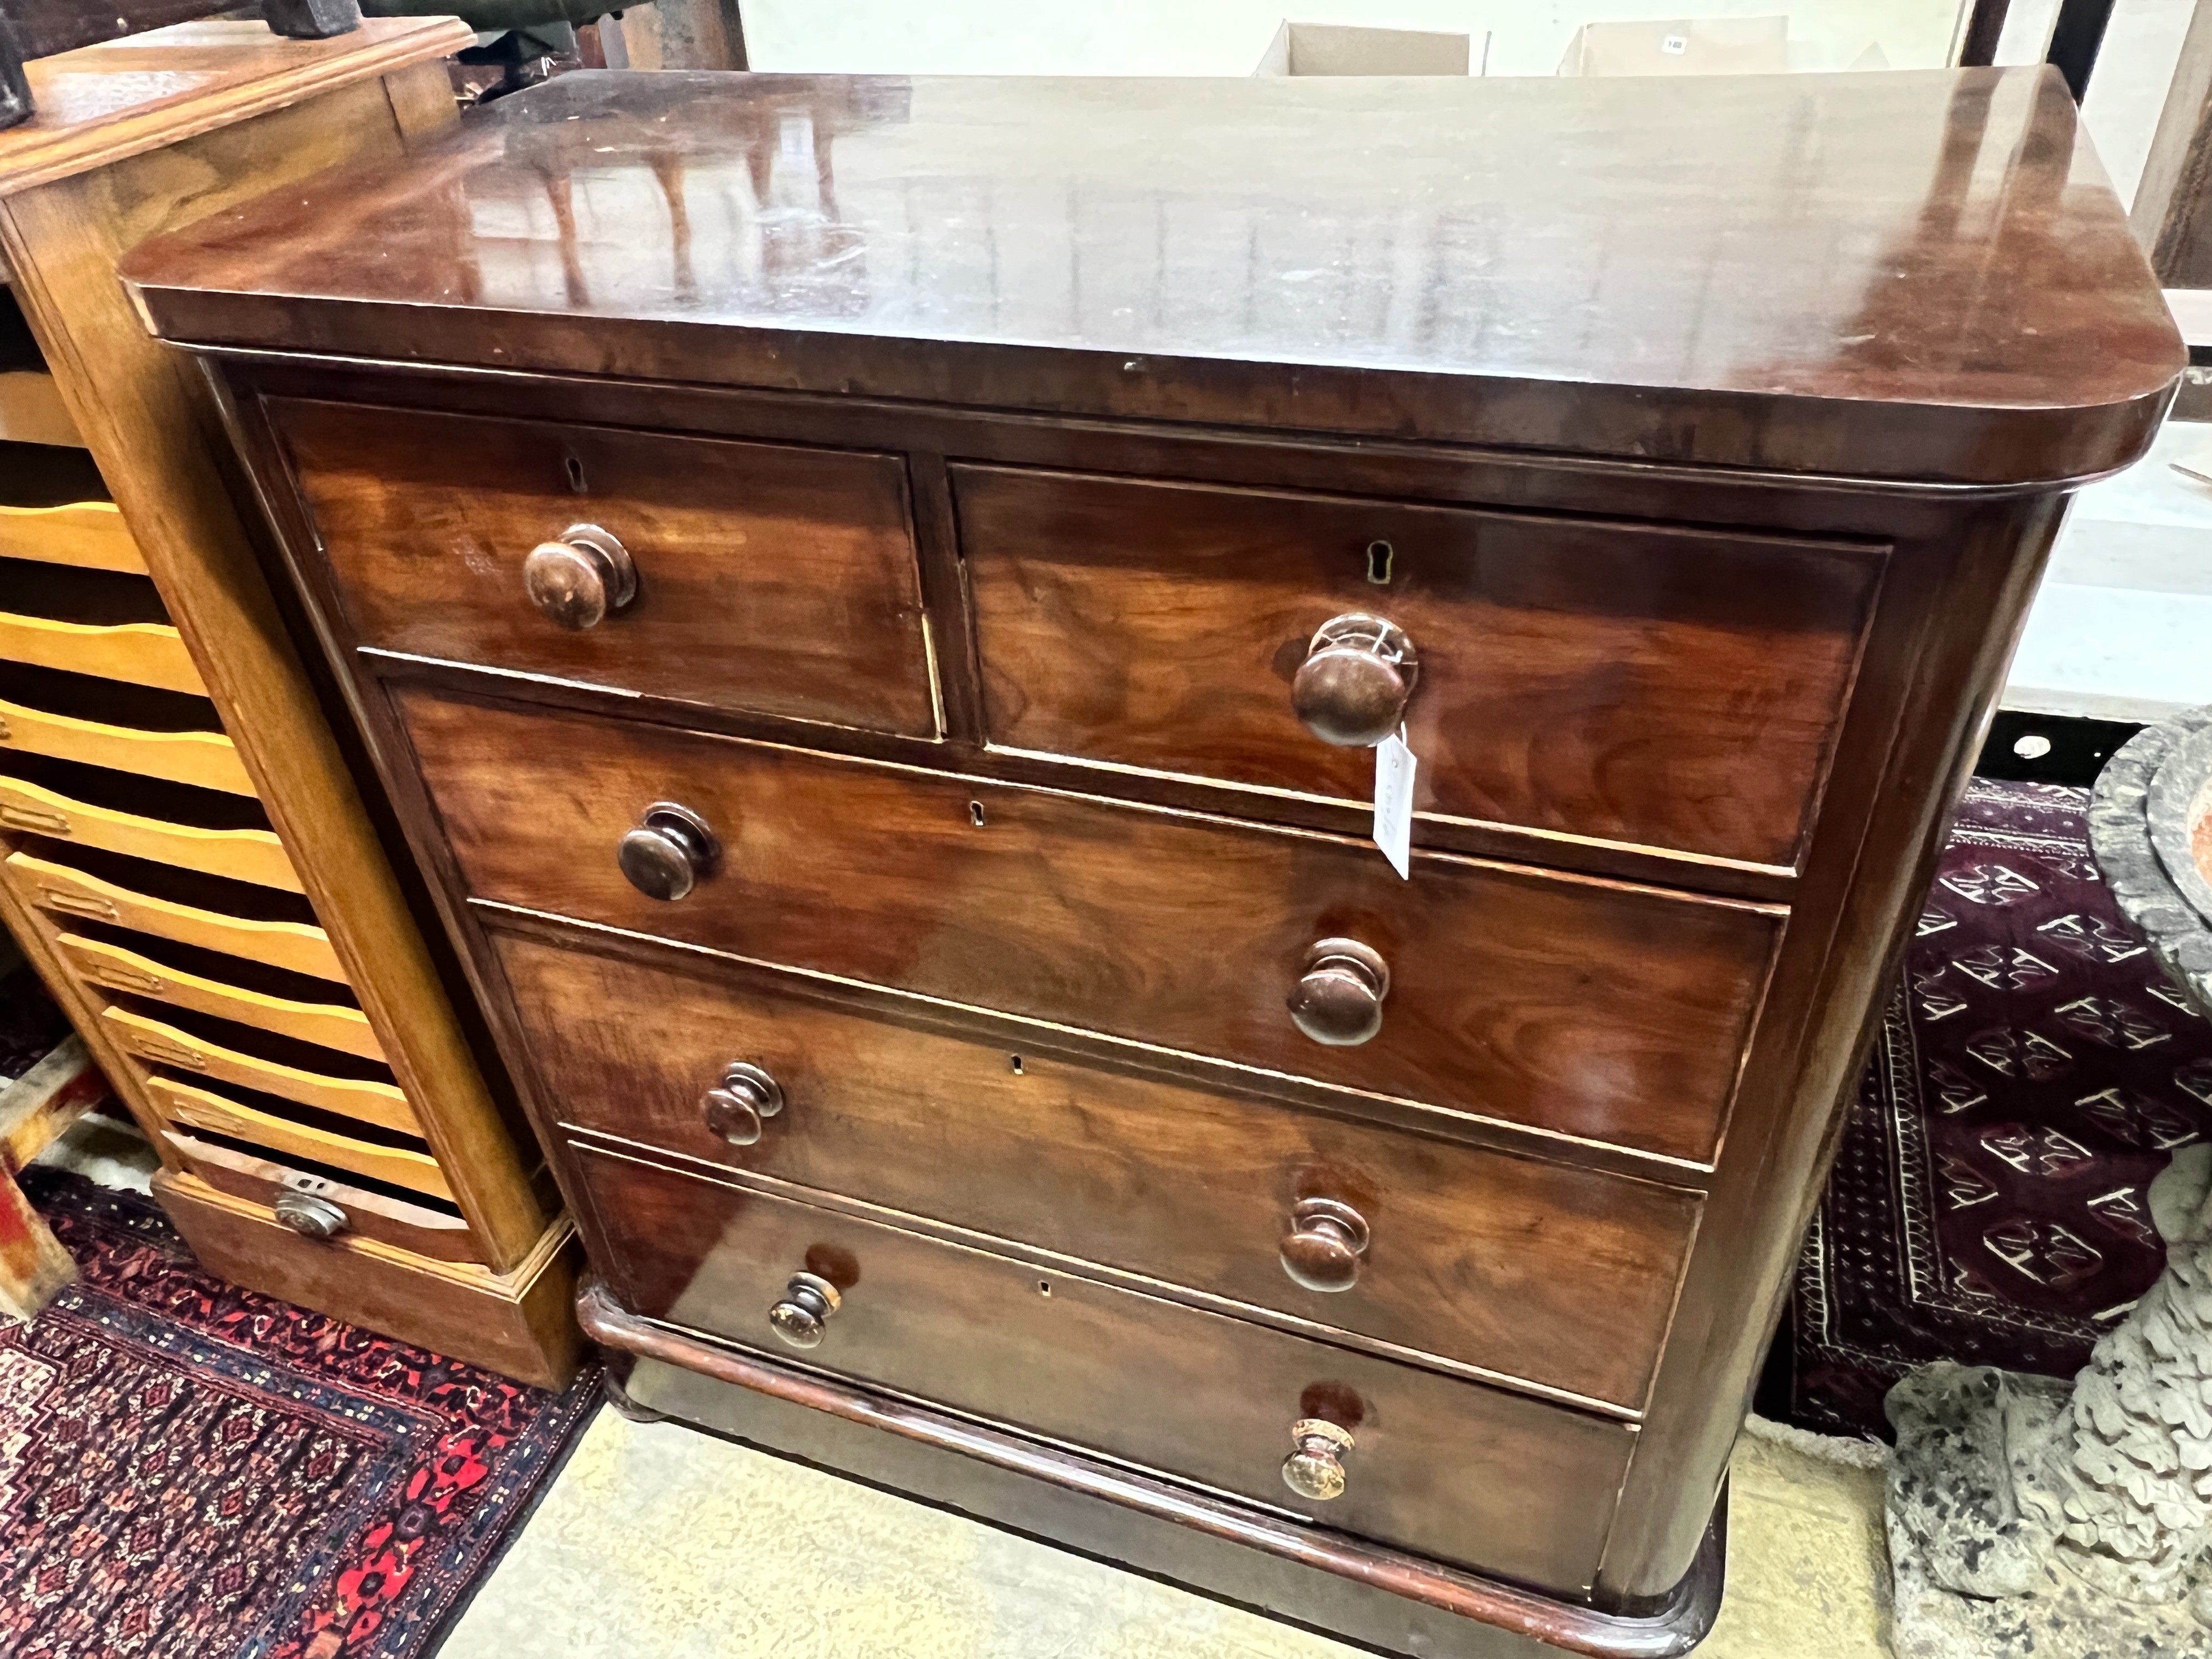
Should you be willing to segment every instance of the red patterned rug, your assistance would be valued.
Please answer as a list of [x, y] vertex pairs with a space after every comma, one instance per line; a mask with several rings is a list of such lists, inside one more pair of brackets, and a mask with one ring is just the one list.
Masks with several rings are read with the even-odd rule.
[[593, 1371], [558, 1397], [236, 1287], [200, 1271], [150, 1200], [97, 1188], [76, 1176], [33, 1168], [23, 1183], [79, 1263], [82, 1279], [30, 1324], [0, 1328], [0, 1653], [24, 1659], [404, 1659], [427, 1654], [507, 1543], [601, 1397]]
[[2086, 1364], [2092, 1345], [2157, 1278], [2165, 1251], [2150, 1224], [2145, 1189], [2177, 1147], [2212, 1133], [2212, 1026], [2191, 1015], [2109, 899], [2087, 847], [2084, 789], [1975, 780], [1961, 806], [1799, 1266], [1791, 1310], [1790, 1419], [1806, 1429], [1888, 1436], [1881, 1399], [1908, 1369], [1938, 1358], [2064, 1376]]

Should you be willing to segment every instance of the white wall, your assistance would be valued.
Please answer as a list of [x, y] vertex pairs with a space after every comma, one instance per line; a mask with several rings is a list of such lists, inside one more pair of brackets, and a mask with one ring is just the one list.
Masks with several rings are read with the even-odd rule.
[[1297, 21], [1492, 33], [1489, 74], [1552, 75], [1575, 30], [1583, 21], [1705, 15], [1791, 15], [1793, 47], [1807, 66], [1849, 64], [1869, 42], [1878, 43], [1891, 67], [1933, 67], [1947, 60], [1965, 0], [744, 0], [744, 18], [750, 61], [758, 70], [927, 74], [1249, 75], [1286, 15]]

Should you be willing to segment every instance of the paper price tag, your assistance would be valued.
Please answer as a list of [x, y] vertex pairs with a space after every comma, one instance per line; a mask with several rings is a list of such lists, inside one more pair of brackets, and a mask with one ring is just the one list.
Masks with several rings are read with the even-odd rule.
[[1376, 768], [1373, 839], [1385, 857], [1401, 878], [1410, 879], [1410, 840], [1417, 759], [1406, 740], [1403, 725], [1399, 731], [1375, 747]]

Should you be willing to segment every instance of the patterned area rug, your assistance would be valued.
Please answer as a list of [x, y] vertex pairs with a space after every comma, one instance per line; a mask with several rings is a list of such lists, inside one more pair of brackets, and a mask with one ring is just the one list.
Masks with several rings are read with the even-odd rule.
[[1937, 1358], [2069, 1376], [2087, 1362], [2092, 1344], [2157, 1278], [2165, 1254], [2150, 1221], [2145, 1189], [2177, 1147], [2212, 1133], [2212, 1027], [2190, 1014], [2110, 901], [2087, 847], [2084, 789], [1975, 780], [1964, 800], [1799, 1265], [1792, 1305], [1790, 1417], [1799, 1426], [1832, 1433], [1888, 1435], [1881, 1399], [1905, 1370]]
[[30, 1324], [0, 1328], [0, 1653], [24, 1659], [404, 1659], [424, 1654], [489, 1570], [601, 1398], [593, 1371], [558, 1397], [228, 1285], [199, 1270], [150, 1200], [94, 1187], [79, 1176], [33, 1167], [23, 1183], [80, 1265], [82, 1279]]

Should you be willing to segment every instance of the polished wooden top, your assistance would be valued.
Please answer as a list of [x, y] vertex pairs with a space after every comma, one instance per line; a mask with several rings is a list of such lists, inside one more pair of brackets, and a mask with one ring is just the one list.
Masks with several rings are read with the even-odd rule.
[[325, 40], [279, 38], [258, 20], [191, 22], [30, 61], [25, 67], [37, 109], [30, 121], [0, 133], [0, 196], [53, 181], [288, 106], [323, 91], [389, 73], [410, 64], [443, 58], [471, 44], [475, 36], [452, 16], [366, 19], [357, 31]]
[[1501, 446], [1621, 459], [1957, 483], [2017, 485], [2099, 474], [2141, 452], [2185, 361], [2176, 330], [2056, 74], [2031, 69], [1728, 78], [1099, 80], [575, 74], [501, 103], [410, 159], [330, 176], [143, 247], [125, 267], [160, 330], [180, 341]]

